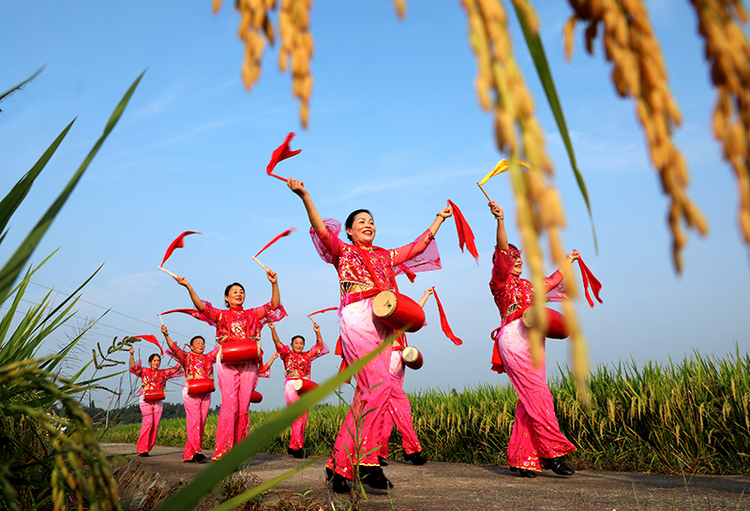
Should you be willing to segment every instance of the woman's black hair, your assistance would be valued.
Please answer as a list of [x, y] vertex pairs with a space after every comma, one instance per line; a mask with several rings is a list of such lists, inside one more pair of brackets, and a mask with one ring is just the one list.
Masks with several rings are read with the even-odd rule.
[[205, 344], [205, 340], [201, 335], [197, 335], [190, 339], [189, 345], [192, 347], [193, 343], [196, 339], [200, 339], [204, 341]]
[[305, 338], [301, 335], [296, 335], [291, 338], [290, 344], [294, 342], [294, 340], [298, 338], [301, 339], [302, 339], [304, 345], [305, 341]]
[[[358, 214], [362, 213], [366, 213], [373, 217], [369, 210], [365, 209], [357, 209], [350, 213], [347, 218], [345, 222], [345, 229], [349, 229], [352, 228], [355, 218]], [[351, 241], [353, 241], [352, 237], [347, 233], [347, 238]]]
[[[234, 282], [226, 287], [225, 290], [224, 297], [228, 296], [228, 294], [231, 288], [235, 286], [239, 286], [245, 293], [245, 289], [243, 285], [237, 282]], [[229, 307], [229, 303], [225, 298], [225, 306]]]
[[154, 353], [150, 355], [148, 359], [148, 362], [151, 363], [152, 359], [155, 357], [159, 357], [160, 361], [162, 356], [157, 353]]

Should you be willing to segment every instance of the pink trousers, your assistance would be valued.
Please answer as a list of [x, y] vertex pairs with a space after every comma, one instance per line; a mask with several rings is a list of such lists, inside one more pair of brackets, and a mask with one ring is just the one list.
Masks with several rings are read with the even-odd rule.
[[258, 380], [258, 365], [252, 362], [240, 364], [226, 364], [217, 360], [216, 372], [222, 400], [217, 423], [216, 442], [214, 454], [212, 459], [218, 460], [234, 446], [241, 441], [248, 435], [249, 419], [249, 409], [252, 393], [256, 388]]
[[[308, 415], [307, 411], [295, 419], [291, 426], [291, 436], [289, 448], [295, 450], [304, 449], [304, 434]], [[299, 399], [300, 397], [298, 393], [294, 388], [295, 379], [288, 379], [285, 381], [284, 392], [287, 405], [288, 406]]]
[[389, 439], [394, 423], [402, 436], [402, 446], [406, 454], [420, 452], [422, 448], [413, 427], [413, 422], [410, 403], [403, 389], [405, 370], [400, 350], [393, 350], [391, 358], [389, 372], [392, 383], [391, 397], [387, 400], [387, 412], [383, 414], [383, 423], [380, 429], [384, 436], [381, 442], [381, 447], [378, 453], [380, 457], [387, 458], [389, 451]]
[[182, 393], [186, 416], [187, 441], [184, 448], [183, 455], [183, 461], [191, 460], [196, 454], [202, 454], [202, 443], [206, 420], [211, 404], [211, 394], [199, 395], [191, 395], [187, 393], [188, 386], [186, 381]]
[[519, 398], [508, 448], [507, 459], [508, 466], [534, 471], [542, 471], [541, 458], [553, 458], [565, 455], [575, 451], [576, 447], [562, 434], [555, 414], [553, 398], [546, 381], [544, 350], [542, 350], [542, 359], [539, 366], [535, 368], [532, 362], [526, 329], [519, 319], [504, 326], [499, 335], [498, 346], [504, 367]]
[[[333, 451], [326, 466], [348, 479], [352, 479], [354, 465], [379, 466], [378, 453], [382, 440], [383, 415], [387, 410], [386, 404], [392, 393], [392, 381], [389, 375], [391, 352], [390, 348], [381, 353], [356, 375], [356, 387], [353, 403], [336, 438]], [[349, 365], [369, 354], [394, 332], [375, 318], [372, 312], [372, 299], [366, 299], [348, 305], [342, 309], [340, 316], [340, 332], [344, 358]]]
[[136, 444], [137, 454], [147, 453], [153, 448], [156, 442], [158, 427], [162, 415], [163, 407], [163, 401], [151, 403], [144, 401], [142, 393], [139, 401], [139, 405], [142, 415], [142, 427]]

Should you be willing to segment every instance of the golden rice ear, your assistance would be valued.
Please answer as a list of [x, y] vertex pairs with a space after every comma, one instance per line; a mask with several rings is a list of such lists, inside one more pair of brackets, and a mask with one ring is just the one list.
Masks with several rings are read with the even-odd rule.
[[[705, 42], [705, 54], [711, 65], [711, 78], [717, 90], [717, 98], [712, 120], [714, 136], [723, 145], [723, 158], [729, 162], [734, 173], [740, 198], [737, 213], [742, 238], [746, 245], [750, 245], [750, 162], [748, 158], [750, 149], [750, 98], [747, 93], [750, 88], [750, 45], [746, 33], [740, 25], [748, 22], [748, 16], [743, 3], [737, 0], [730, 0], [726, 2], [715, 0], [708, 0], [701, 2], [691, 2], [696, 11], [699, 21], [699, 31]], [[700, 221], [694, 220], [697, 225], [705, 228], [705, 220]], [[693, 218], [703, 218], [693, 212]]]
[[578, 18], [573, 14], [566, 23], [564, 27], [564, 31], [563, 35], [564, 39], [565, 57], [566, 61], [570, 61], [573, 55], [574, 43], [575, 27], [577, 23]]
[[394, 5], [396, 9], [397, 14], [400, 19], [404, 19], [405, 18], [406, 8], [406, 4], [405, 0], [394, 0]]
[[[681, 251], [687, 242], [683, 227], [692, 228], [703, 236], [707, 231], [707, 225], [699, 209], [688, 196], [687, 189], [689, 178], [686, 164], [673, 139], [672, 129], [681, 124], [681, 116], [677, 102], [669, 90], [666, 67], [660, 46], [653, 32], [648, 13], [643, 0], [568, 0], [577, 18], [587, 23], [586, 36], [588, 53], [593, 53], [593, 42], [596, 38], [599, 24], [604, 28], [602, 37], [607, 60], [612, 64], [612, 80], [619, 95], [635, 99], [637, 117], [644, 130], [652, 163], [659, 173], [663, 191], [669, 197], [670, 218], [669, 227], [672, 232], [675, 268], [681, 272]], [[714, 115], [714, 131], [723, 134], [727, 133], [727, 125], [721, 117]], [[726, 66], [720, 66], [718, 73], [723, 76], [727, 71]], [[708, 0], [708, 3], [720, 4], [721, 0]], [[706, 27], [702, 20], [701, 25], [703, 32]]]

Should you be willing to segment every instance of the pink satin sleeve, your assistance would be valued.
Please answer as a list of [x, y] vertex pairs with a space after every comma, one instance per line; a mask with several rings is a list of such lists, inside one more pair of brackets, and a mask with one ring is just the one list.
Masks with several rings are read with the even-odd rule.
[[404, 263], [423, 253], [434, 239], [434, 237], [428, 229], [411, 243], [402, 247], [390, 251], [392, 259], [392, 265], [396, 266]]

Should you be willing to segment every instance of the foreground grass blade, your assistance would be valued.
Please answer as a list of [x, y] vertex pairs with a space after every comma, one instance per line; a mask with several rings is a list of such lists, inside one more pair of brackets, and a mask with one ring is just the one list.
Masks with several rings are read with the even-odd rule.
[[381, 352], [388, 347], [395, 336], [376, 349], [315, 389], [305, 394], [296, 402], [274, 414], [240, 443], [236, 445], [217, 462], [202, 472], [187, 485], [160, 506], [156, 511], [187, 511], [193, 508], [224, 478], [229, 475], [249, 459], [269, 442], [291, 425], [294, 419], [333, 391], [358, 372]]
[[27, 195], [35, 179], [45, 166], [69, 131], [75, 121], [74, 119], [58, 136], [34, 165], [16, 184], [4, 198], [0, 203], [0, 231], [4, 231], [7, 224], [13, 214]]
[[532, 33], [522, 11], [512, 1], [528, 47], [547, 98], [566, 148], [575, 177], [588, 211], [592, 228], [592, 232], [595, 248], [598, 254], [598, 242], [588, 192], [583, 177], [578, 168], [571, 140], [567, 128], [561, 105], [559, 100], [543, 46], [538, 34]]
[[0, 94], [0, 102], [10, 95], [14, 92], [23, 88], [26, 84], [30, 82], [38, 76], [44, 69], [48, 65], [45, 63], [36, 71], [29, 77], [10, 89]]
[[272, 488], [284, 480], [303, 470], [313, 464], [320, 457], [317, 457], [271, 480], [261, 484], [215, 507], [210, 511], [230, 511], [240, 505]]
[[140, 74], [127, 91], [111, 115], [102, 134], [66, 186], [36, 225], [20, 245], [10, 259], [0, 271], [0, 303], [4, 302], [13, 284], [28, 260], [31, 254], [74, 189], [85, 171], [116, 124], [123, 112], [142, 77], [144, 73]]

